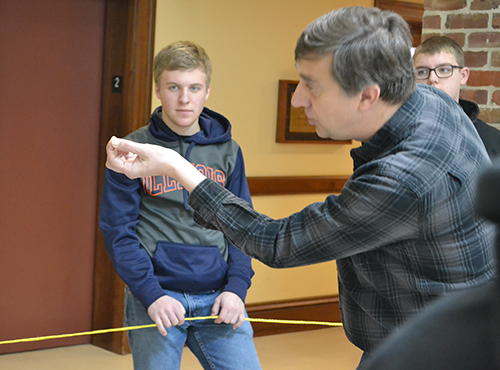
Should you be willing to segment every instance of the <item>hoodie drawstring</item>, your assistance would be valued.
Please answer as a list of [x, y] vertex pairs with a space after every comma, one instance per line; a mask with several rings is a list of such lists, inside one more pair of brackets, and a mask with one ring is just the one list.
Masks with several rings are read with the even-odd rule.
[[[184, 187], [183, 190], [183, 194], [184, 206], [186, 210], [189, 210], [190, 209], [187, 202], [187, 199], [189, 195], [186, 189]], [[189, 146], [184, 157], [185, 159], [189, 161], [190, 154], [195, 144], [194, 142], [190, 142]], [[183, 151], [183, 143], [181, 138], [179, 136], [180, 148], [180, 153], [184, 152]]]

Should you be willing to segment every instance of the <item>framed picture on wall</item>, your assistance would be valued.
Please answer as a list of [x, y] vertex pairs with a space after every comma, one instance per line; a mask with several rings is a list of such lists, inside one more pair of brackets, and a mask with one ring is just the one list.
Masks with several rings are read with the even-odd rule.
[[316, 134], [314, 126], [309, 125], [308, 121], [303, 108], [298, 109], [291, 106], [291, 99], [299, 81], [289, 80], [279, 80], [278, 105], [276, 142], [281, 143], [312, 143], [335, 144], [350, 144], [352, 141], [337, 141], [329, 139], [325, 139], [321, 138]]

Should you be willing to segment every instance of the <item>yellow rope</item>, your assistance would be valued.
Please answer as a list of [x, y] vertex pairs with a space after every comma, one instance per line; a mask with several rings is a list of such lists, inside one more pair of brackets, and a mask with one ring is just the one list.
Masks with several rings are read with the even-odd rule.
[[[106, 329], [75, 333], [58, 335], [42, 336], [12, 340], [0, 341], [0, 345], [6, 344], [10, 344], [41, 341], [53, 339], [67, 338], [80, 336], [101, 334], [133, 330], [156, 327], [156, 324], [147, 324], [149, 325], [134, 326]], [[316, 325], [331, 326], [337, 327], [342, 326], [342, 323], [338, 323], [315, 321], [291, 320], [268, 319], [256, 318], [247, 318], [244, 320], [251, 322], [286, 324]], [[205, 316], [203, 317], [193, 317], [185, 318], [186, 321], [203, 320], [215, 319], [219, 316]]]
[[257, 318], [247, 318], [244, 320], [252, 322], [270, 323], [285, 324], [289, 324], [312, 325], [320, 325], [325, 326], [340, 327], [344, 325], [341, 323], [328, 322], [314, 321], [292, 320], [267, 319]]

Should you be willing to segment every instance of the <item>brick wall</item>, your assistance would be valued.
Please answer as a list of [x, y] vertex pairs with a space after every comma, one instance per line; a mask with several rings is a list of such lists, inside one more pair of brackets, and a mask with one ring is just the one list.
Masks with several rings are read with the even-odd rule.
[[471, 69], [470, 77], [466, 86], [462, 88], [461, 97], [478, 103], [481, 111], [480, 118], [484, 121], [491, 124], [500, 129], [500, 0], [424, 0], [424, 12], [422, 32], [422, 41], [432, 36], [443, 35], [454, 39], [463, 49], [465, 53], [465, 65]]

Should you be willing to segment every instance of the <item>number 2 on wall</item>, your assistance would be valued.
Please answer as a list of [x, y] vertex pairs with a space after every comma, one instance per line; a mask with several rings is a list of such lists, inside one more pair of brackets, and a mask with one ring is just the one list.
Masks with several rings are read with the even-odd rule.
[[112, 93], [121, 93], [122, 91], [122, 76], [113, 76], [112, 79]]

